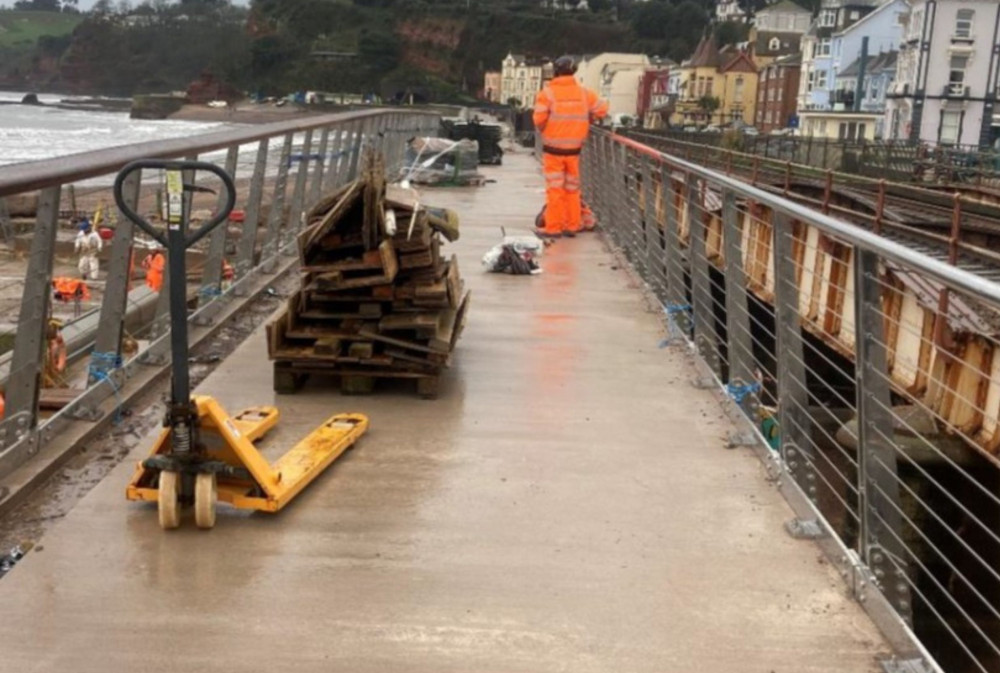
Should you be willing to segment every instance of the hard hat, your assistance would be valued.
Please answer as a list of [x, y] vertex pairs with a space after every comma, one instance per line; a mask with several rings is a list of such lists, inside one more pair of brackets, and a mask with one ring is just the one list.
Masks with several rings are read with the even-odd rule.
[[78, 224], [79, 230], [84, 231], [88, 229], [92, 226], [90, 222], [87, 218], [83, 218]]
[[571, 55], [563, 55], [554, 62], [554, 74], [557, 76], [572, 75], [576, 73], [577, 67], [575, 60]]

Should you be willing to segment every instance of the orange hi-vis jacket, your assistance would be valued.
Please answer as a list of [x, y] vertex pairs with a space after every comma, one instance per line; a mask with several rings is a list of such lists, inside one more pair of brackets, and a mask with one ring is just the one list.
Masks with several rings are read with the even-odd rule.
[[571, 74], [553, 78], [537, 96], [533, 114], [534, 125], [542, 134], [544, 152], [558, 155], [576, 155], [580, 153], [589, 132], [590, 125], [593, 120], [602, 118], [608, 114], [608, 103], [600, 98], [597, 93], [580, 85]]

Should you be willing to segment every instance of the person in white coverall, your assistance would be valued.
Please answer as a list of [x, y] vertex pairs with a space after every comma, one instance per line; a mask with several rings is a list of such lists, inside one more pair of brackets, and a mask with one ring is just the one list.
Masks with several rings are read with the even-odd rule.
[[86, 218], [79, 223], [79, 231], [75, 240], [74, 248], [79, 255], [78, 268], [83, 280], [96, 280], [99, 272], [98, 254], [102, 247], [102, 241], [100, 237], [94, 230], [90, 222]]

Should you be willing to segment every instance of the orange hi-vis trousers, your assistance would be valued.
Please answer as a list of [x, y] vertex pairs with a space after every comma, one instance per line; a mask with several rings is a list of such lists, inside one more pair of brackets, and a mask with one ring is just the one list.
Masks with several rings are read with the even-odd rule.
[[546, 182], [546, 191], [545, 232], [551, 234], [558, 234], [564, 231], [579, 232], [582, 224], [580, 186], [580, 155], [563, 156], [543, 153], [543, 170]]

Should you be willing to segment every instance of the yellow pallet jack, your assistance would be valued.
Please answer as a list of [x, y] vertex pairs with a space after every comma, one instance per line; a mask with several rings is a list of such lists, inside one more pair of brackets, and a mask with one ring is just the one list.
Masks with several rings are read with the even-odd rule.
[[[171, 363], [171, 396], [162, 432], [148, 457], [139, 463], [126, 491], [127, 500], [157, 502], [160, 525], [166, 530], [180, 526], [182, 505], [193, 505], [196, 526], [205, 529], [214, 527], [218, 500], [238, 508], [274, 512], [280, 510], [362, 436], [368, 430], [369, 418], [360, 414], [338, 414], [331, 417], [271, 465], [254, 446], [279, 420], [279, 410], [270, 406], [253, 407], [231, 417], [216, 400], [208, 396], [191, 395], [188, 362], [186, 287], [182, 281], [169, 283]], [[125, 166], [114, 181], [114, 196], [121, 213], [167, 249], [170, 279], [186, 279], [186, 250], [226, 221], [235, 203], [235, 185], [227, 173], [213, 164], [194, 161], [141, 160]], [[132, 172], [151, 169], [165, 171], [167, 224], [165, 233], [135, 212], [123, 198], [123, 183]], [[193, 176], [200, 171], [212, 173], [222, 181], [226, 196], [224, 206], [207, 222], [190, 232], [191, 192], [205, 188], [195, 186]]]

